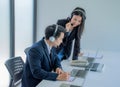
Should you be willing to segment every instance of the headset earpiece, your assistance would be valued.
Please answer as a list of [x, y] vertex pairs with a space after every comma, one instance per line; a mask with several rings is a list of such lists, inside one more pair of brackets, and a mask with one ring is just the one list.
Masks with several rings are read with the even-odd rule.
[[55, 40], [55, 36], [58, 29], [58, 25], [56, 25], [55, 32], [54, 30], [53, 36], [49, 37], [49, 40], [52, 42], [56, 41]]
[[51, 36], [50, 38], [49, 36], [49, 40], [52, 42], [56, 41], [55, 40], [55, 37]]

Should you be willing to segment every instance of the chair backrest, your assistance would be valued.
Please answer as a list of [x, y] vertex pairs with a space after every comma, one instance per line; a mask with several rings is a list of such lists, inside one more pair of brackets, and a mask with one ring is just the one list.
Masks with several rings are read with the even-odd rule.
[[24, 50], [25, 54], [27, 54], [30, 49], [30, 47], [28, 47]]
[[21, 57], [19, 56], [17, 57], [13, 57], [7, 60], [6, 59], [5, 65], [7, 68], [10, 74], [12, 81], [13, 79], [13, 84], [16, 85], [21, 82], [22, 75], [23, 71], [24, 63]]

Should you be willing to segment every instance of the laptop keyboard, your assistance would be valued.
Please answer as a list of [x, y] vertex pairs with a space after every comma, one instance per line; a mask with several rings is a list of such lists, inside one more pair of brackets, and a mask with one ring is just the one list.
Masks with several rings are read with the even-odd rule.
[[70, 85], [70, 87], [80, 87], [82, 86]]
[[96, 58], [88, 57], [87, 59], [89, 63], [93, 63], [95, 59]]
[[82, 87], [80, 86], [70, 84], [63, 83], [59, 86], [62, 87]]
[[85, 78], [85, 77], [87, 73], [87, 71], [83, 70], [73, 69], [71, 72], [71, 76], [76, 77], [78, 77]]
[[93, 71], [97, 71], [97, 69], [99, 65], [99, 63], [94, 63], [90, 70]]
[[[104, 65], [103, 64], [97, 63], [89, 63], [89, 65], [85, 67], [85, 70], [96, 71], [97, 71], [100, 65]], [[102, 71], [102, 66], [101, 69]]]

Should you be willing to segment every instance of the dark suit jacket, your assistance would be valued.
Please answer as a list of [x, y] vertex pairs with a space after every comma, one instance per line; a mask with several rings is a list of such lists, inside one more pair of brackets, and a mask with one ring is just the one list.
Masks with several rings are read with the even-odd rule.
[[[65, 56], [64, 57], [66, 60], [70, 55], [71, 53], [73, 40], [75, 40], [74, 46], [73, 49], [73, 55], [72, 59], [74, 60], [78, 59], [78, 54], [80, 51], [80, 41], [81, 35], [78, 35], [78, 27], [74, 27], [77, 29], [75, 29], [71, 32], [69, 36], [68, 35], [66, 32], [64, 39], [63, 38], [63, 42], [60, 46], [60, 47], [57, 48], [57, 53], [59, 53], [59, 52], [63, 47], [65, 52], [64, 53]], [[69, 21], [69, 19], [60, 19], [62, 20], [59, 20], [58, 19], [57, 24], [62, 26], [65, 27], [65, 26]]]
[[34, 44], [30, 49], [27, 54], [27, 57], [23, 73], [22, 82], [22, 87], [34, 87], [40, 82], [44, 79], [48, 80], [52, 80], [55, 81], [58, 75], [59, 74], [57, 74], [53, 72], [50, 71], [54, 70], [59, 67], [60, 69], [61, 67], [60, 61], [57, 57], [54, 51], [54, 49], [51, 50], [51, 56], [52, 56], [50, 60], [50, 58], [47, 47], [44, 41], [44, 39], [42, 39], [42, 40]]

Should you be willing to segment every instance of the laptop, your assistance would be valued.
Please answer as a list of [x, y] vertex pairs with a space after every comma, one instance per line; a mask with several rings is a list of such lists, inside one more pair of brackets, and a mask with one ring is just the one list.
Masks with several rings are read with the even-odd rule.
[[72, 77], [76, 77], [85, 78], [85, 77], [87, 73], [87, 71], [85, 70], [73, 69], [72, 68], [71, 75]]
[[104, 64], [98, 63], [89, 63], [89, 65], [85, 67], [85, 70], [90, 71], [94, 71], [101, 72], [104, 66]]

